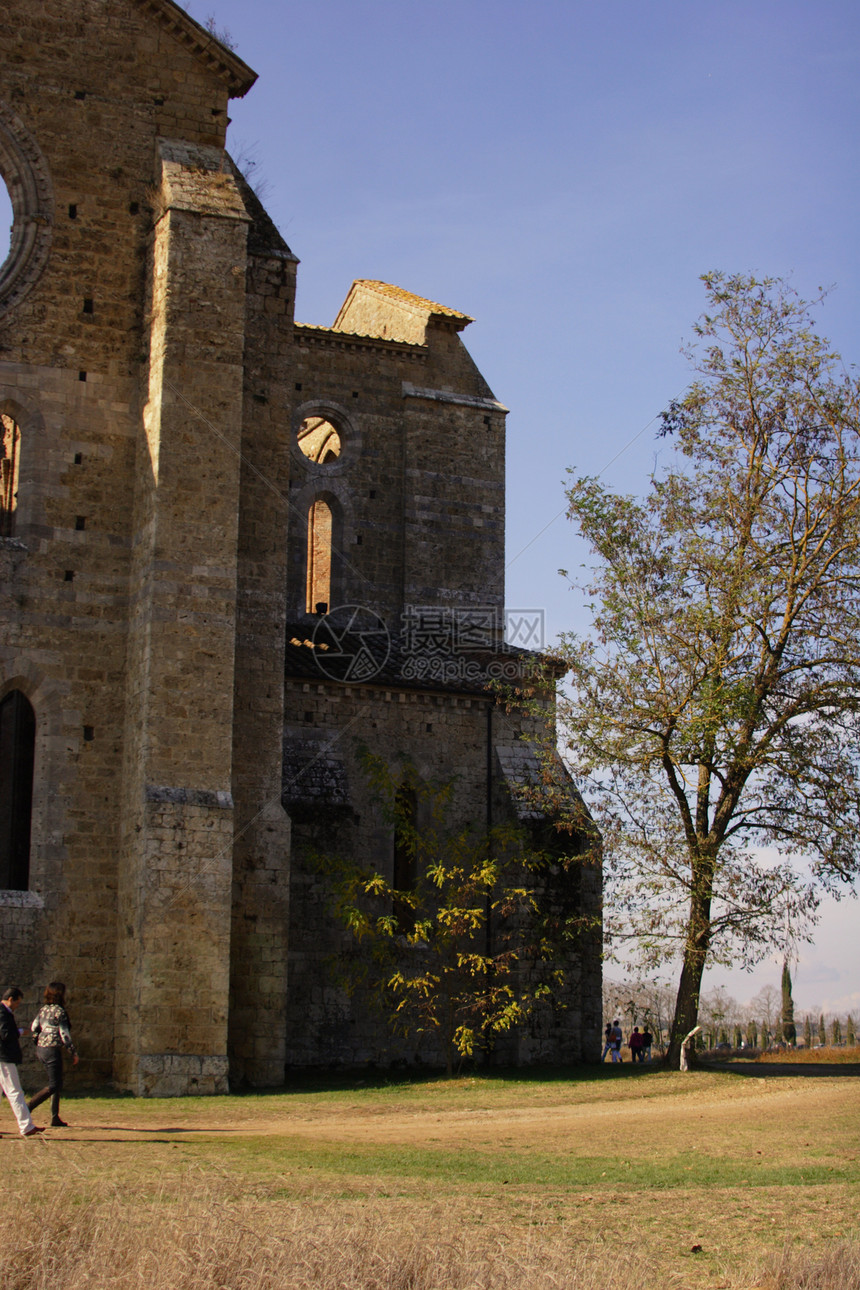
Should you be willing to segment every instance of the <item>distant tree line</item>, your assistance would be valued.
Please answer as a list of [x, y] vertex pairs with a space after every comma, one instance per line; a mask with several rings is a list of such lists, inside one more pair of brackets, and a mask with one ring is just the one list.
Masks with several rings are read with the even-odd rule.
[[[698, 1023], [703, 1027], [698, 1046], [706, 1050], [725, 1043], [736, 1049], [744, 1048], [765, 1049], [779, 1045], [814, 1047], [833, 1045], [857, 1046], [857, 1020], [852, 1013], [825, 1012], [815, 1008], [795, 1019], [793, 1009], [786, 1023], [784, 993], [772, 986], [766, 986], [748, 1002], [742, 1004], [720, 987], [702, 993]], [[657, 1053], [668, 1045], [676, 992], [668, 985], [644, 979], [616, 980], [605, 979], [603, 987], [604, 1025], [618, 1018], [627, 1037], [635, 1025], [648, 1028], [653, 1034]], [[789, 1026], [795, 1036], [784, 1034]]]

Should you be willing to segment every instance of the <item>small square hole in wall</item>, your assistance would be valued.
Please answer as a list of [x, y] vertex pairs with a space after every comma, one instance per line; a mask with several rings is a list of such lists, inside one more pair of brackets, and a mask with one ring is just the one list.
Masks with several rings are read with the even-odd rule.
[[86, 517], [82, 516], [75, 516], [75, 531], [83, 531], [86, 526]]
[[314, 719], [314, 715], [313, 712], [307, 712], [307, 710], [304, 714], [304, 719], [305, 723], [312, 723]]
[[92, 298], [85, 298], [83, 302], [83, 313], [88, 314], [93, 314], [94, 310], [94, 302]]
[[78, 379], [82, 382], [86, 382], [87, 378], [87, 372], [83, 370], [78, 372]]
[[426, 733], [431, 733], [433, 728], [432, 723], [427, 722], [429, 723], [426, 723]]
[[355, 539], [356, 545], [363, 545], [363, 536], [360, 534], [358, 534]]
[[74, 571], [70, 570], [64, 570], [64, 581], [68, 582], [72, 582], [74, 579]]
[[77, 464], [82, 464], [83, 456], [82, 452], [77, 452], [74, 456], [74, 464], [79, 465]]
[[75, 220], [77, 217], [77, 204], [70, 204], [68, 208], [68, 216], [70, 220]]
[[139, 203], [136, 201], [131, 201], [129, 205], [129, 214], [133, 215], [137, 215], [139, 212]]
[[94, 727], [86, 725], [83, 728], [83, 737], [85, 742], [90, 742], [94, 740]]
[[303, 387], [301, 382], [297, 382], [294, 387], [296, 392], [301, 392]]
[[74, 94], [75, 100], [81, 101], [86, 98], [86, 90], [76, 90]]
[[359, 398], [360, 396], [358, 391], [353, 391], [352, 394], [352, 398], [355, 399]]
[[371, 499], [375, 499], [376, 497], [376, 490], [374, 489], [370, 489], [369, 492], [369, 498]]

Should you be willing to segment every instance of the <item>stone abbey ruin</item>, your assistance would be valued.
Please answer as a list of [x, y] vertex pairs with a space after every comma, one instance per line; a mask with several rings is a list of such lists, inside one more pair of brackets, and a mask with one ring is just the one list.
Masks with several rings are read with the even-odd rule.
[[[460, 341], [468, 316], [381, 281], [354, 281], [331, 328], [294, 322], [297, 260], [224, 149], [229, 100], [250, 90], [256, 74], [170, 0], [8, 0], [1, 13], [0, 165], [15, 214], [8, 257], [0, 272], [0, 467], [0, 919], [3, 981], [22, 985], [28, 1018], [49, 978], [66, 980], [87, 1074], [144, 1095], [220, 1092], [238, 1084], [280, 1085], [289, 1069], [416, 1060], [416, 1051], [331, 976], [344, 941], [312, 857], [316, 849], [337, 848], [395, 878], [396, 842], [360, 772], [357, 737], [382, 757], [407, 755], [427, 781], [456, 772], [453, 818], [478, 823], [518, 813], [516, 786], [529, 772], [528, 722], [504, 710], [485, 685], [521, 654], [504, 644], [504, 412]], [[567, 967], [563, 1004], [505, 1038], [498, 1061], [578, 1061], [599, 1049], [600, 936], [585, 937]], [[600, 868], [582, 865], [573, 894], [582, 911], [600, 916]]]

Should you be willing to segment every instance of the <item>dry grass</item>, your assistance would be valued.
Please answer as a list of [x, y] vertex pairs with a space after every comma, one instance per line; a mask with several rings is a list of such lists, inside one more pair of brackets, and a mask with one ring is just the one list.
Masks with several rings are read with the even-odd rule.
[[389, 1087], [336, 1087], [269, 1096], [166, 1102], [80, 1098], [65, 1105], [75, 1129], [26, 1142], [6, 1136], [0, 1144], [7, 1240], [0, 1244], [0, 1286], [10, 1290], [361, 1290], [706, 1290], [860, 1290], [860, 1136], [856, 1115], [860, 1078], [757, 1074], [702, 1072], [685, 1077], [658, 1071], [580, 1080], [419, 1082]]
[[761, 1053], [754, 1060], [761, 1063], [816, 1064], [834, 1063], [839, 1064], [860, 1064], [860, 1046], [844, 1047], [827, 1046], [809, 1049], [805, 1048]]
[[[448, 1225], [453, 1215], [433, 1204], [421, 1213], [333, 1204], [285, 1207], [277, 1211], [249, 1200], [237, 1202], [230, 1189], [198, 1183], [179, 1196], [162, 1189], [149, 1203], [131, 1206], [117, 1193], [72, 1206], [60, 1191], [17, 1216], [13, 1249], [5, 1241], [0, 1256], [0, 1282], [5, 1290], [145, 1290], [605, 1290], [640, 1290], [644, 1287], [686, 1287], [698, 1280], [681, 1267], [672, 1273], [637, 1253], [634, 1231], [627, 1246], [604, 1240], [575, 1245], [536, 1222], [525, 1239], [494, 1225], [470, 1230]], [[708, 1283], [723, 1290], [852, 1290], [860, 1286], [860, 1241], [848, 1239], [817, 1252], [784, 1250], [781, 1255], [722, 1271]]]

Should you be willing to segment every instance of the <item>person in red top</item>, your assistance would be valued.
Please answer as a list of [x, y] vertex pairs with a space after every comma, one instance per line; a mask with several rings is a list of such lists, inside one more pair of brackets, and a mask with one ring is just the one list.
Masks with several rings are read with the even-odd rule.
[[631, 1053], [631, 1060], [634, 1062], [644, 1062], [644, 1036], [639, 1030], [637, 1025], [629, 1037], [628, 1043]]

